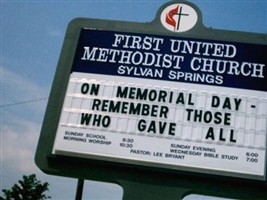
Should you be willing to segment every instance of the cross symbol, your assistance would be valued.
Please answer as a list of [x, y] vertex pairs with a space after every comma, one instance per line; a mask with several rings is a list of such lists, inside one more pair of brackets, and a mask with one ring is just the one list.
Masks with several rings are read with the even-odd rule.
[[176, 30], [179, 30], [180, 22], [182, 16], [189, 16], [189, 14], [182, 13], [182, 7], [180, 7], [180, 8], [176, 14], [173, 15], [178, 15], [178, 19], [177, 26]]

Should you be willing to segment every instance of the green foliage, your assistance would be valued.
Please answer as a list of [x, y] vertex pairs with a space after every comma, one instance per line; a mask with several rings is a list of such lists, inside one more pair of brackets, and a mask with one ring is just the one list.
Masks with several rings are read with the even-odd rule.
[[47, 182], [43, 183], [40, 181], [36, 179], [36, 175], [34, 174], [27, 176], [23, 175], [23, 180], [19, 180], [18, 183], [19, 184], [14, 184], [14, 185], [10, 190], [6, 189], [5, 189], [1, 191], [5, 194], [4, 195], [3, 197], [0, 197], [0, 200], [41, 200], [50, 199], [51, 197], [44, 194], [48, 189], [48, 185], [49, 185]]

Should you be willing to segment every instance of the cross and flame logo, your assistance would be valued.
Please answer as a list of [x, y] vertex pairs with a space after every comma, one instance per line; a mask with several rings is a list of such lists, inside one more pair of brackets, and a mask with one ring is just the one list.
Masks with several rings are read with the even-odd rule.
[[[190, 14], [186, 14], [182, 12], [182, 8], [184, 7], [177, 5], [177, 7], [169, 11], [166, 15], [166, 23], [167, 23], [175, 28], [173, 29], [179, 30], [180, 23], [182, 15], [183, 16], [187, 16]], [[176, 21], [174, 18], [176, 15], [178, 18]]]
[[164, 9], [161, 15], [161, 21], [164, 27], [174, 32], [183, 32], [188, 30], [192, 28], [196, 24], [197, 20], [197, 14], [195, 10], [193, 8], [186, 4], [172, 4]]

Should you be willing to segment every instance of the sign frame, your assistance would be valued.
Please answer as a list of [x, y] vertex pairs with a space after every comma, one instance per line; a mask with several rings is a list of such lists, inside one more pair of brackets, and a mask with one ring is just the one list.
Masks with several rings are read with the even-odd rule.
[[[81, 30], [84, 28], [90, 28], [98, 30], [115, 31], [148, 34], [177, 37], [216, 40], [228, 42], [234, 42], [267, 45], [267, 34], [247, 33], [234, 31], [218, 30], [205, 27], [202, 22], [202, 16], [199, 8], [190, 2], [178, 1], [172, 1], [163, 5], [158, 11], [155, 20], [149, 23], [141, 23], [82, 18], [73, 19], [68, 26], [50, 94], [35, 157], [35, 161], [38, 167], [46, 173], [55, 175], [109, 182], [118, 183], [123, 186], [125, 192], [124, 196], [130, 199], [135, 197], [132, 191], [132, 187], [144, 189], [139, 183], [144, 184], [146, 192], [153, 193], [155, 188], [161, 188], [162, 193], [169, 196], [178, 194], [182, 196], [193, 191], [197, 193], [204, 193], [219, 196], [234, 198], [247, 198], [251, 197], [261, 199], [266, 195], [267, 181], [257, 180], [249, 180], [236, 177], [220, 176], [203, 173], [179, 170], [173, 170], [142, 165], [130, 164], [126, 162], [118, 162], [112, 158], [107, 161], [96, 158], [92, 158], [88, 159], [62, 155], [56, 155], [52, 153], [57, 130], [69, 80]], [[165, 8], [174, 3], [181, 3], [186, 4], [195, 9], [198, 19], [194, 27], [187, 31], [179, 33], [172, 32], [164, 28], [160, 21], [160, 15]], [[162, 177], [166, 178], [165, 187], [159, 186], [163, 183], [154, 183], [155, 177]], [[216, 183], [221, 190], [220, 192], [210, 186]], [[257, 189], [261, 192], [255, 196]], [[150, 195], [158, 196], [158, 192]], [[194, 179], [195, 183], [190, 182]], [[236, 190], [232, 191], [234, 186]], [[266, 168], [264, 173], [267, 174]], [[232, 192], [224, 192], [227, 190]]]

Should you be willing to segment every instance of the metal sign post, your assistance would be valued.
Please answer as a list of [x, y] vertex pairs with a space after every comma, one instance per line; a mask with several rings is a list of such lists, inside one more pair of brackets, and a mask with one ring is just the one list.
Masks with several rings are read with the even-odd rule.
[[84, 184], [84, 180], [82, 179], [78, 179], [76, 193], [75, 200], [82, 200], [83, 188]]
[[[267, 100], [266, 35], [208, 29], [203, 26], [201, 12], [193, 3], [181, 1], [173, 1], [161, 6], [154, 21], [150, 23], [137, 23], [90, 19], [75, 19], [69, 24], [61, 54], [50, 97], [36, 154], [36, 163], [45, 173], [78, 178], [118, 183], [124, 188], [124, 199], [148, 198], [159, 199], [175, 196], [183, 196], [191, 192], [236, 198], [246, 198], [255, 197], [262, 200], [266, 194], [266, 146]], [[131, 191], [138, 189], [138, 193]]]

